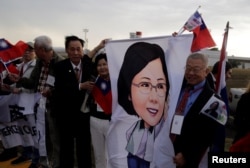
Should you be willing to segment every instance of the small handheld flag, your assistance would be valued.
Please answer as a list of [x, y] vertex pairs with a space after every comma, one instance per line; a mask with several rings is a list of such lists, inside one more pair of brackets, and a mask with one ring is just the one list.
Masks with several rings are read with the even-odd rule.
[[196, 10], [193, 15], [191, 15], [189, 19], [186, 21], [184, 25], [180, 30], [177, 35], [179, 35], [183, 33], [186, 30], [193, 32], [194, 36], [192, 44], [191, 49], [192, 52], [196, 52], [202, 49], [216, 46], [216, 44], [213, 39], [202, 17], [198, 11], [199, 10]]
[[25, 51], [28, 47], [28, 46], [25, 42], [21, 41], [20, 41], [14, 45], [13, 45], [8, 41], [3, 38], [1, 39], [0, 40], [0, 72], [3, 79], [9, 72], [13, 73], [17, 73], [18, 75], [18, 72], [14, 65], [13, 64], [14, 61], [21, 59]]
[[92, 94], [95, 100], [100, 106], [103, 110], [105, 114], [111, 114], [112, 108], [112, 99], [111, 86], [110, 81], [107, 81], [100, 77], [98, 77], [95, 83], [95, 85], [92, 91]]

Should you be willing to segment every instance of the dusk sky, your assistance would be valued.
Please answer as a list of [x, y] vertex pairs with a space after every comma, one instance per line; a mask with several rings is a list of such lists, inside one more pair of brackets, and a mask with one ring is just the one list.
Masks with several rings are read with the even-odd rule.
[[224, 30], [228, 20], [232, 28], [229, 31], [227, 50], [229, 56], [233, 55], [243, 57], [250, 57], [250, 48], [249, 44], [250, 36], [250, 0], [168, 0], [143, 0], [139, 1], [129, 0], [72, 0], [68, 1], [64, 0], [43, 0], [39, 1], [33, 0], [1, 0], [0, 10], [0, 14], [2, 18], [0, 29], [1, 37], [7, 39], [13, 44], [20, 40], [27, 41], [33, 41], [36, 36], [43, 35], [47, 35], [52, 37], [54, 47], [64, 47], [64, 38], [68, 35], [75, 35], [85, 39], [85, 35], [83, 29], [88, 29], [87, 36], [88, 42], [88, 48], [91, 49], [97, 45], [102, 39], [111, 38], [114, 40], [129, 38], [129, 32], [142, 31], [142, 37], [150, 37], [166, 35], [171, 35], [174, 31], [178, 32], [183, 25], [199, 6], [202, 6], [199, 10], [218, 48], [220, 49], [222, 44]]

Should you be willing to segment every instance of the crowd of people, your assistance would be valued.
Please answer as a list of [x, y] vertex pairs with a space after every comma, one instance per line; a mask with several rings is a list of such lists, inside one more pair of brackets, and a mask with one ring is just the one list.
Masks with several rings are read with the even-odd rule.
[[[102, 40], [96, 47], [87, 54], [83, 54], [84, 41], [75, 35], [65, 37], [65, 48], [68, 58], [63, 58], [54, 51], [51, 38], [47, 36], [37, 36], [33, 42], [27, 42], [28, 46], [21, 61], [16, 66], [19, 73], [9, 73], [5, 79], [1, 79], [0, 102], [6, 95], [15, 94], [26, 97], [20, 99], [19, 105], [27, 107], [36, 96], [37, 100], [33, 105], [33, 109], [15, 120], [24, 122], [31, 130], [35, 125], [36, 133], [29, 144], [17, 144], [16, 146], [4, 147], [4, 151], [0, 155], [0, 162], [15, 158], [10, 164], [18, 164], [31, 159], [30, 168], [74, 168], [75, 164], [80, 168], [92, 168], [93, 164], [98, 168], [106, 168], [108, 160], [108, 150], [106, 144], [108, 130], [112, 112], [112, 97], [107, 55], [99, 52], [105, 45], [106, 40]], [[127, 144], [126, 148], [128, 152], [127, 161], [128, 167], [149, 168], [153, 157], [153, 148], [151, 144], [158, 135], [167, 116], [166, 111], [170, 87], [164, 53], [160, 46], [144, 42], [138, 42], [128, 48], [120, 72], [118, 80], [118, 102], [129, 115], [134, 115], [140, 118], [127, 132]], [[193, 53], [187, 57], [183, 82], [174, 116], [172, 120], [169, 137], [173, 145], [175, 153], [173, 164], [179, 168], [197, 167], [202, 164], [209, 150], [213, 152], [224, 152], [224, 137], [219, 138], [218, 134], [225, 133], [225, 123], [227, 116], [226, 102], [216, 93], [215, 86], [218, 63], [216, 63], [211, 73], [208, 67], [208, 58], [200, 53]], [[236, 116], [236, 122], [238, 133], [235, 139], [235, 143], [241, 138], [249, 134], [249, 122], [244, 120], [250, 116], [245, 110], [249, 99], [249, 90], [242, 97], [237, 107], [238, 113], [245, 116]], [[227, 79], [231, 77], [232, 71], [231, 65], [227, 62], [225, 71]], [[203, 109], [207, 106], [214, 107], [212, 112]], [[155, 107], [148, 107], [146, 112], [143, 108], [146, 104], [150, 104]], [[22, 145], [22, 154], [17, 154], [19, 146]], [[21, 142], [25, 141], [25, 137], [21, 136]], [[92, 149], [93, 147], [94, 160], [92, 160]], [[7, 141], [2, 136], [2, 142]], [[136, 142], [139, 136], [140, 142]], [[157, 104], [158, 110], [154, 109]]]
[[[90, 119], [90, 114], [81, 111], [80, 109], [86, 95], [91, 93], [94, 86], [94, 82], [90, 80], [91, 75], [98, 76], [98, 72], [102, 73], [102, 71], [95, 70], [92, 59], [105, 44], [105, 40], [102, 40], [98, 46], [97, 46], [86, 55], [83, 56], [84, 41], [76, 36], [68, 36], [65, 40], [65, 48], [69, 59], [65, 59], [54, 52], [51, 38], [47, 36], [40, 36], [35, 38], [34, 43], [27, 42], [28, 47], [24, 54], [22, 61], [17, 67], [19, 70], [19, 74], [10, 73], [1, 83], [1, 95], [18, 94], [26, 93], [30, 96], [35, 96], [30, 93], [38, 93], [40, 96], [37, 102], [34, 106], [33, 112], [29, 113], [33, 118], [32, 122], [35, 122], [37, 133], [34, 138], [34, 142], [30, 151], [30, 146], [24, 146], [20, 157], [11, 162], [13, 164], [18, 164], [28, 160], [32, 160], [29, 168], [46, 167], [58, 167], [73, 168], [75, 163], [74, 160], [75, 152], [78, 167], [92, 167], [91, 152]], [[0, 155], [0, 161], [5, 161], [17, 157], [17, 145], [10, 148], [6, 149]], [[96, 102], [94, 100], [90, 101], [93, 96], [90, 97], [86, 105], [90, 107], [90, 103]], [[19, 99], [24, 101], [23, 106], [30, 103], [29, 99]], [[109, 74], [106, 70], [105, 79], [109, 83]], [[100, 69], [103, 65], [98, 62], [95, 68]], [[23, 116], [20, 120], [26, 120]], [[30, 56], [29, 60], [25, 59]], [[64, 123], [67, 121], [71, 124]], [[74, 71], [78, 68], [77, 72]]]

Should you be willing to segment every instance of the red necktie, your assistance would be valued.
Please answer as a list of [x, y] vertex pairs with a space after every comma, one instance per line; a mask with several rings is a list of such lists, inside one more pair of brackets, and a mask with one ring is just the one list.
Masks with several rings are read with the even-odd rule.
[[76, 66], [74, 70], [75, 70], [75, 73], [77, 81], [79, 81], [80, 73], [79, 75], [79, 70]]
[[188, 88], [185, 88], [183, 95], [179, 104], [176, 110], [176, 113], [174, 114], [183, 115], [185, 109], [188, 99], [188, 98], [190, 94], [191, 87], [186, 87]]
[[[175, 115], [183, 115], [188, 99], [189, 95], [190, 95], [190, 91], [192, 88], [191, 86], [187, 86], [185, 89], [181, 99], [176, 109]], [[172, 141], [173, 142], [175, 141], [176, 135], [177, 134], [170, 133], [170, 138]]]

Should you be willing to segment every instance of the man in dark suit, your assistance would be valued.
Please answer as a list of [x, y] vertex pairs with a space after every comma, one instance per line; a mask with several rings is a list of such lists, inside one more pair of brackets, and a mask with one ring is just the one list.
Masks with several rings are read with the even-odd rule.
[[[55, 96], [56, 112], [55, 116], [58, 122], [59, 133], [60, 141], [60, 168], [74, 168], [74, 149], [76, 149], [76, 153], [78, 168], [91, 168], [91, 150], [90, 129], [90, 125], [89, 121], [90, 117], [89, 113], [84, 113], [80, 110], [86, 94], [89, 94], [93, 87], [95, 83], [90, 81], [91, 77], [93, 73], [92, 61], [91, 56], [83, 55], [83, 51], [84, 41], [76, 36], [67, 36], [65, 42], [65, 48], [69, 58], [56, 64], [55, 71]], [[105, 45], [100, 44], [93, 50], [97, 51]]]
[[[202, 113], [201, 112], [203, 108], [211, 98], [215, 99], [215, 100], [220, 98], [214, 96], [214, 92], [209, 86], [208, 82], [206, 81], [206, 77], [209, 71], [208, 68], [208, 59], [203, 54], [195, 53], [190, 55], [187, 59], [185, 73], [185, 78], [177, 107], [176, 109], [182, 109], [181, 113], [178, 110], [178, 118], [177, 115], [177, 111], [174, 116], [172, 125], [171, 126], [171, 132], [170, 137], [172, 140], [174, 146], [175, 152], [174, 162], [177, 167], [186, 168], [198, 168], [199, 164], [200, 164], [203, 157], [207, 152], [209, 147], [213, 140], [217, 129], [220, 123]], [[186, 103], [184, 107], [180, 108], [181, 103], [183, 106], [182, 98], [184, 91], [187, 86], [192, 89], [189, 89], [189, 96]], [[177, 126], [176, 123], [180, 123]], [[176, 130], [173, 132], [172, 130]]]

